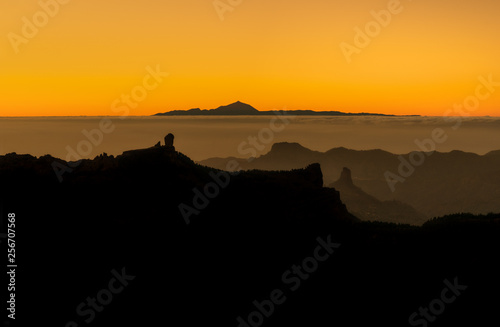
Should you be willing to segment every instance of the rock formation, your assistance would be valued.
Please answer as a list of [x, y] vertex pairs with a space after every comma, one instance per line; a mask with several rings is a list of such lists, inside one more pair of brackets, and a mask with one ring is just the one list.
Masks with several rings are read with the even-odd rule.
[[421, 225], [426, 221], [426, 217], [408, 204], [398, 201], [382, 201], [367, 193], [353, 183], [351, 169], [344, 167], [340, 177], [336, 182], [331, 185], [340, 193], [341, 200], [346, 205], [348, 210], [356, 217], [364, 221], [376, 221], [396, 223], [401, 223], [415, 225]]
[[347, 186], [354, 186], [353, 184], [351, 171], [349, 168], [345, 167], [344, 167], [341, 173], [341, 175], [339, 179], [338, 179], [336, 183], [339, 184]]
[[164, 139], [165, 141], [165, 146], [168, 147], [173, 147], [174, 139], [174, 135], [171, 133], [170, 133], [166, 135]]

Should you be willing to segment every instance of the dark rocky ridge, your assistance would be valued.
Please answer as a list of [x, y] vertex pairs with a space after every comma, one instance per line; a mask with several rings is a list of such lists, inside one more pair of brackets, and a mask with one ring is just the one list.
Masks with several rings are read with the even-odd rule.
[[[498, 297], [490, 295], [500, 292], [499, 269], [496, 264], [500, 247], [500, 215], [477, 217], [466, 215], [433, 220], [422, 227], [390, 224], [360, 222], [348, 213], [336, 190], [323, 187], [322, 173], [318, 164], [293, 171], [269, 172], [253, 170], [231, 177], [231, 182], [186, 226], [177, 205], [192, 201], [194, 188], [201, 190], [214, 180], [210, 174], [222, 172], [198, 165], [170, 147], [158, 146], [113, 157], [104, 155], [82, 162], [59, 183], [52, 169], [52, 162], [68, 163], [48, 156], [40, 157], [11, 154], [0, 157], [0, 207], [3, 212], [16, 212], [17, 222], [16, 248], [23, 263], [18, 275], [19, 285], [16, 297], [23, 299], [18, 321], [20, 325], [35, 325], [41, 321], [49, 326], [66, 326], [70, 320], [86, 326], [84, 318], [75, 312], [78, 305], [108, 286], [112, 268], [136, 277], [94, 318], [92, 326], [152, 326], [162, 322], [182, 322], [182, 326], [238, 326], [237, 316], [247, 317], [255, 308], [253, 301], [264, 302], [274, 289], [284, 290], [287, 300], [264, 322], [264, 326], [361, 326], [366, 325], [405, 326], [410, 314], [440, 294], [445, 278], [465, 284], [468, 288], [433, 325], [437, 326], [494, 325], [498, 322]], [[293, 291], [282, 280], [283, 273], [312, 256], [317, 245], [317, 237], [329, 238], [342, 245]]]
[[398, 223], [414, 225], [421, 225], [426, 222], [427, 218], [409, 205], [398, 201], [381, 201], [368, 194], [354, 184], [352, 178], [351, 170], [347, 168], [343, 168], [340, 178], [335, 182], [330, 185], [340, 192], [342, 202], [345, 203], [349, 211], [358, 218], [364, 221], [376, 221], [394, 223]]
[[[279, 170], [288, 170], [304, 167], [312, 163], [319, 163], [322, 168], [325, 184], [329, 186], [338, 179], [344, 166], [352, 170], [354, 183], [364, 191], [381, 201], [400, 201], [408, 204], [429, 218], [460, 212], [470, 212], [476, 214], [486, 214], [490, 212], [500, 212], [500, 160], [499, 151], [493, 151], [485, 155], [454, 151], [448, 153], [436, 152], [425, 156], [425, 162], [414, 169], [413, 173], [402, 182], [396, 184], [394, 193], [389, 187], [384, 174], [389, 171], [397, 175], [401, 163], [399, 155], [380, 150], [354, 150], [343, 148], [335, 148], [325, 152], [313, 151], [298, 144], [285, 142], [274, 144], [271, 151], [251, 161], [241, 158], [209, 158], [198, 163], [215, 168], [226, 167], [227, 161], [236, 160], [242, 169]], [[401, 155], [408, 163], [413, 152]]]

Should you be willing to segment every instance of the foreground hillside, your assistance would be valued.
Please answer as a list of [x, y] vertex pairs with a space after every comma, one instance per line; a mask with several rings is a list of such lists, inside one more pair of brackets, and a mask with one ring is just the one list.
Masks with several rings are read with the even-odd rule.
[[[53, 326], [148, 326], [160, 323], [181, 326], [355, 326], [366, 325], [407, 326], [414, 311], [413, 326], [426, 321], [418, 312], [440, 296], [449, 283], [458, 285], [446, 294], [451, 300], [436, 314], [431, 314], [432, 326], [497, 325], [499, 321], [497, 314], [500, 270], [496, 264], [500, 248], [500, 215], [446, 217], [430, 221], [421, 227], [390, 224], [361, 222], [350, 214], [334, 189], [325, 188], [320, 166], [315, 164], [303, 169], [279, 172], [248, 171], [235, 175], [197, 165], [173, 148], [157, 147], [125, 153], [117, 157], [102, 156], [81, 162], [59, 182], [53, 171], [54, 161], [62, 165], [71, 164], [48, 156], [38, 158], [13, 154], [0, 157], [1, 203], [2, 213], [15, 212], [17, 219], [17, 250], [20, 266], [18, 273], [19, 322], [25, 324], [35, 322]], [[104, 290], [118, 287], [112, 282], [118, 272], [123, 288], [109, 300]], [[100, 298], [105, 304], [98, 301], [95, 308], [87, 301]]]

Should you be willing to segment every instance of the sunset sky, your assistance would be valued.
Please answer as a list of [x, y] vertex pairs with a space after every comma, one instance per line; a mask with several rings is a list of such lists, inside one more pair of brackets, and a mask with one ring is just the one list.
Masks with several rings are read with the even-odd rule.
[[[57, 13], [53, 6], [49, 6], [53, 18], [43, 12], [37, 0], [0, 1], [0, 116], [30, 116], [117, 115], [112, 109], [114, 101], [142, 84], [148, 72], [146, 67], [158, 67], [169, 75], [130, 111], [130, 115], [147, 115], [177, 109], [212, 108], [238, 101], [248, 103], [260, 110], [289, 109], [336, 110], [348, 112], [374, 112], [400, 114], [441, 115], [475, 94], [481, 76], [500, 82], [500, 0], [402, 0], [398, 6], [385, 0], [245, 0], [223, 13], [217, 11], [212, 0], [72, 0], [60, 5]], [[350, 56], [350, 64], [341, 48], [342, 41], [354, 47], [355, 27], [365, 29], [365, 24], [374, 21], [371, 11], [389, 10], [387, 6], [398, 9], [399, 13], [391, 15], [391, 21], [373, 33], [370, 44]], [[500, 85], [498, 90], [481, 102], [472, 115], [500, 116]], [[38, 32], [23, 26], [34, 19], [39, 24]], [[43, 4], [56, 0], [41, 0]], [[483, 86], [482, 95], [488, 92]]]

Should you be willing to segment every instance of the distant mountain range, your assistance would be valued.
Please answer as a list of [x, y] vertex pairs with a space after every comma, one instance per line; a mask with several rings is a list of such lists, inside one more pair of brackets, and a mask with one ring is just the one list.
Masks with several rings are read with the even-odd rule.
[[418, 212], [411, 206], [400, 201], [393, 200], [391, 201], [381, 201], [370, 195], [354, 184], [352, 178], [350, 169], [344, 168], [339, 179], [330, 185], [340, 192], [341, 201], [346, 204], [347, 210], [362, 221], [375, 221], [395, 223], [403, 223], [413, 225], [421, 225], [426, 222], [427, 218], [423, 214]]
[[156, 114], [153, 116], [254, 116], [277, 115], [275, 114], [284, 115], [309, 116], [396, 116], [394, 115], [390, 115], [374, 113], [346, 113], [338, 111], [324, 111], [302, 110], [282, 110], [260, 111], [250, 105], [238, 101], [236, 102], [225, 106], [221, 106], [215, 109], [203, 109], [197, 108], [186, 110], [177, 110]]
[[476, 214], [485, 214], [491, 212], [500, 212], [500, 151], [493, 151], [484, 155], [455, 151], [446, 153], [436, 152], [425, 156], [425, 163], [415, 168], [412, 174], [396, 184], [394, 193], [389, 187], [385, 175], [389, 171], [397, 175], [401, 165], [401, 160], [410, 161], [415, 152], [399, 155], [380, 150], [367, 150], [361, 151], [342, 148], [334, 148], [325, 152], [313, 151], [297, 143], [275, 143], [269, 152], [252, 160], [248, 158], [212, 158], [197, 162], [210, 167], [224, 169], [230, 160], [236, 160], [242, 170], [286, 170], [302, 168], [314, 163], [319, 163], [322, 169], [325, 186], [331, 186], [339, 177], [344, 167], [348, 167], [352, 172], [354, 183], [365, 192], [381, 201], [398, 200], [411, 206], [429, 218], [455, 213], [468, 212]]

